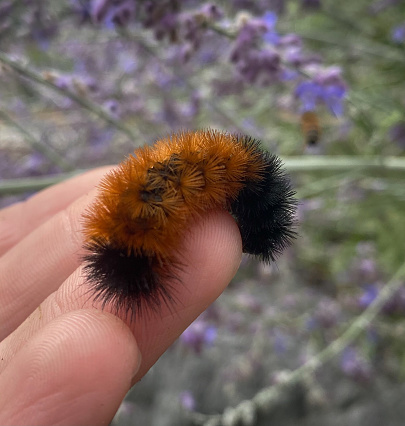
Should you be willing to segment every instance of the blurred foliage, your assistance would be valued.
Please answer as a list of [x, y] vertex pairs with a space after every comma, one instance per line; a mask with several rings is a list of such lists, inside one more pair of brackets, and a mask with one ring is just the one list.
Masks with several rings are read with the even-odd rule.
[[[0, 58], [0, 187], [10, 179], [23, 177], [32, 179], [119, 161], [136, 146], [151, 142], [170, 132], [186, 128], [214, 127], [249, 134], [262, 140], [266, 147], [287, 159], [313, 157], [314, 163], [340, 156], [359, 160], [358, 166], [344, 167], [340, 170], [311, 168], [290, 170], [300, 199], [298, 216], [299, 236], [294, 246], [278, 263], [278, 272], [262, 273], [256, 264], [245, 262], [259, 284], [279, 280], [286, 283], [286, 293], [278, 295], [282, 301], [299, 291], [302, 298], [289, 313], [294, 320], [285, 322], [281, 312], [276, 312], [284, 333], [305, 340], [303, 352], [325, 348], [366, 306], [358, 302], [366, 294], [365, 285], [372, 284], [379, 289], [404, 262], [405, 244], [405, 84], [405, 38], [393, 37], [396, 28], [404, 24], [405, 3], [401, 1], [313, 1], [296, 0], [247, 2], [243, 1], [222, 2], [217, 6], [222, 16], [206, 11], [210, 4], [193, 1], [184, 6], [183, 22], [198, 23], [187, 37], [179, 20], [175, 38], [173, 28], [147, 14], [147, 2], [131, 2], [137, 7], [124, 24], [98, 9], [103, 2], [80, 1], [60, 2], [23, 0], [0, 2], [0, 51], [28, 71], [18, 72]], [[320, 123], [320, 139], [315, 151], [306, 146], [300, 127], [301, 108], [292, 82], [278, 78], [266, 84], [246, 79], [229, 57], [239, 41], [234, 37], [243, 21], [263, 16], [273, 10], [278, 16], [276, 28], [279, 35], [296, 34], [303, 40], [298, 52], [317, 63], [340, 67], [346, 86], [344, 113], [340, 116], [332, 113], [327, 103], [316, 105]], [[384, 313], [373, 326], [378, 338], [373, 340], [364, 334], [357, 347], [368, 362], [390, 376], [404, 377], [405, 341], [399, 331], [404, 327], [405, 305], [403, 300], [403, 306]], [[328, 327], [308, 328], [302, 324], [314, 319], [324, 298], [341, 309]], [[404, 159], [403, 167], [374, 169], [363, 167], [360, 160], [380, 158], [382, 163], [388, 156]], [[245, 268], [238, 274], [229, 292], [235, 296], [243, 288], [250, 289]], [[161, 7], [177, 17], [181, 2], [167, 1]], [[269, 287], [252, 290], [262, 304]], [[311, 68], [302, 67], [298, 78], [307, 79]], [[2, 206], [14, 201], [16, 197], [3, 197]], [[105, 10], [112, 10], [114, 2], [105, 2]], [[203, 11], [209, 14], [201, 22]], [[29, 72], [39, 77], [35, 82]]]

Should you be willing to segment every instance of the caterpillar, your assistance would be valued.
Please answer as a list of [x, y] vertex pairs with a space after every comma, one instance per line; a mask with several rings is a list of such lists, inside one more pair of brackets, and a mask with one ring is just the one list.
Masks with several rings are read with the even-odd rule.
[[264, 262], [273, 261], [291, 242], [295, 235], [294, 220], [296, 205], [295, 193], [278, 157], [263, 150], [258, 141], [248, 136], [232, 134], [213, 130], [177, 133], [158, 141], [154, 145], [139, 148], [115, 169], [105, 176], [99, 186], [99, 195], [83, 215], [84, 249], [84, 274], [96, 301], [101, 301], [103, 307], [109, 303], [118, 311], [122, 310], [134, 317], [147, 307], [157, 310], [161, 304], [172, 300], [172, 288], [182, 264], [177, 255], [181, 241], [192, 219], [214, 209], [227, 209], [236, 220], [242, 237], [243, 252], [259, 257]]
[[306, 146], [312, 147], [318, 144], [320, 138], [321, 132], [321, 128], [319, 122], [318, 117], [316, 113], [312, 111], [305, 111], [301, 116], [301, 129], [304, 136]]

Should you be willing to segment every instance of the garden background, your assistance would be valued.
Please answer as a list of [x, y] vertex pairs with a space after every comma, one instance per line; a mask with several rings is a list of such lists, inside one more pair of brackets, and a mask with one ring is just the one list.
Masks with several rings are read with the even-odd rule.
[[[405, 3], [400, 0], [277, 0], [204, 2], [171, 0], [154, 1], [96, 0], [55, 1], [45, 0], [0, 0], [0, 203], [2, 207], [29, 197], [33, 192], [97, 165], [117, 163], [137, 147], [176, 131], [209, 127], [249, 135], [260, 140], [267, 149], [281, 156], [299, 197], [297, 240], [273, 265], [266, 266], [246, 256], [228, 289], [179, 339], [126, 398], [113, 421], [114, 425], [332, 425], [403, 425], [405, 416], [405, 181]], [[303, 126], [303, 113], [310, 111], [317, 120]], [[317, 133], [317, 140], [310, 140], [308, 129]]]

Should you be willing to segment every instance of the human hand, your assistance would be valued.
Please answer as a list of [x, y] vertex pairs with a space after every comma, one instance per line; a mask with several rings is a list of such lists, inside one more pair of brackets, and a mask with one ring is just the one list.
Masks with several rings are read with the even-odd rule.
[[169, 307], [163, 304], [159, 314], [143, 315], [131, 323], [127, 318], [114, 316], [108, 306], [102, 311], [99, 303], [93, 302], [84, 281], [80, 261], [82, 254], [81, 215], [97, 194], [94, 186], [109, 169], [99, 168], [42, 191], [25, 202], [0, 210], [0, 425], [96, 425], [109, 424], [126, 393], [149, 369], [191, 322], [219, 296], [231, 279], [239, 266], [241, 254], [241, 240], [237, 225], [227, 212], [212, 212], [192, 226], [183, 244], [182, 257], [185, 267], [179, 274], [183, 284], [176, 286], [176, 303]]

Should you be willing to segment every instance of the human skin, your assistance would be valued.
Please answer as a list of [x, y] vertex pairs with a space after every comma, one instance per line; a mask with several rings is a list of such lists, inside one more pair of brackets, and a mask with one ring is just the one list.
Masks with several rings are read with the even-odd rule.
[[146, 374], [148, 370], [194, 319], [218, 297], [235, 274], [241, 259], [241, 239], [236, 223], [227, 212], [215, 211], [193, 223], [185, 236], [180, 252], [184, 267], [180, 273], [181, 284], [175, 287], [175, 303], [162, 306], [158, 313], [146, 313], [132, 321], [123, 316], [113, 314], [114, 310], [107, 306], [102, 310], [100, 304], [93, 301], [86, 285], [81, 266], [82, 249], [81, 216], [97, 194], [95, 187], [101, 178], [111, 168], [99, 168], [44, 190], [24, 202], [0, 210], [0, 425], [108, 425], [128, 390]]

